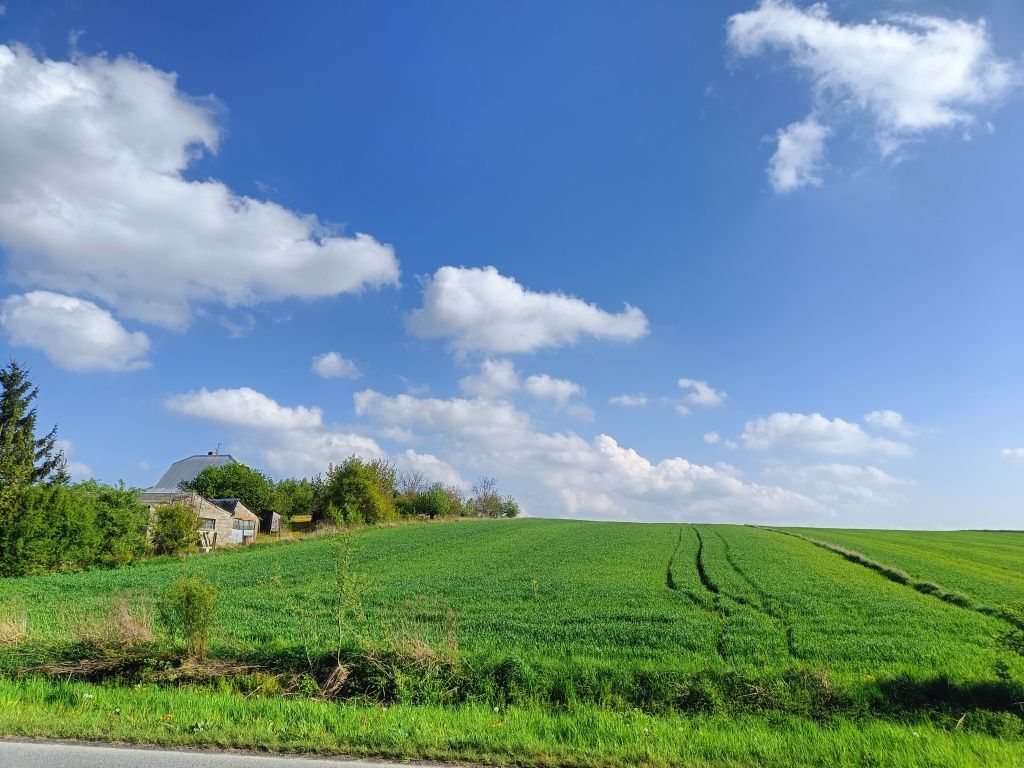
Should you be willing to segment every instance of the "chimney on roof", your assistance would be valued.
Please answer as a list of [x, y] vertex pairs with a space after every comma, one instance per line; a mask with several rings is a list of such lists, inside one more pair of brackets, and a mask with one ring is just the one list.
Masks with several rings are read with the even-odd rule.
[[213, 451], [208, 451], [208, 456], [214, 456], [217, 454]]

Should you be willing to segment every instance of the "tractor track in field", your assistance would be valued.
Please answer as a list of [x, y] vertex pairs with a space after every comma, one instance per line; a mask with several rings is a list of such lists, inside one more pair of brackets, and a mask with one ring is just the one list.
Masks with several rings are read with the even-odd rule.
[[697, 538], [698, 545], [695, 558], [695, 562], [698, 578], [710, 595], [714, 609], [720, 620], [716, 641], [716, 650], [719, 656], [725, 661], [729, 658], [725, 643], [725, 637], [730, 618], [729, 611], [722, 601], [723, 596], [719, 588], [709, 576], [704, 565], [704, 540], [699, 529], [696, 525], [690, 524]]
[[703, 557], [704, 542], [699, 529], [694, 525], [691, 524], [698, 541], [698, 545], [696, 555], [696, 567], [699, 579], [703, 586], [711, 593], [715, 595], [720, 594], [720, 589], [709, 577], [705, 568]]
[[668, 563], [666, 575], [666, 587], [673, 590], [678, 590], [679, 588], [676, 584], [672, 572], [673, 567], [677, 555], [682, 544], [683, 536], [683, 529], [680, 527], [676, 545], [671, 554]]
[[794, 631], [785, 610], [775, 605], [775, 601], [760, 587], [756, 584], [734, 560], [728, 540], [717, 531], [711, 530], [722, 544], [726, 560], [730, 566], [750, 588], [757, 597], [756, 602], [739, 595], [728, 595], [734, 600], [764, 614], [781, 627], [785, 632], [787, 651], [793, 658], [799, 659], [800, 656], [795, 646]]

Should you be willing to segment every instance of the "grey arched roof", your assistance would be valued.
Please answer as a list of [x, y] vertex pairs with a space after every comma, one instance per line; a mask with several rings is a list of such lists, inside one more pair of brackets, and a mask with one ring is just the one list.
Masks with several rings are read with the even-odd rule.
[[209, 466], [221, 467], [229, 464], [238, 463], [231, 455], [196, 455], [173, 463], [153, 487], [149, 489], [149, 493], [162, 493], [179, 492], [181, 482], [188, 482], [194, 480], [202, 470]]

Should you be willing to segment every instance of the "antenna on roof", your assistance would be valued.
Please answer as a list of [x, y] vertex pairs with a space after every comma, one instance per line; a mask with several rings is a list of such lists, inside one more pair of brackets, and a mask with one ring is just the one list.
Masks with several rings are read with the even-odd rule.
[[220, 455], [220, 449], [223, 444], [224, 443], [218, 443], [216, 448], [215, 455]]

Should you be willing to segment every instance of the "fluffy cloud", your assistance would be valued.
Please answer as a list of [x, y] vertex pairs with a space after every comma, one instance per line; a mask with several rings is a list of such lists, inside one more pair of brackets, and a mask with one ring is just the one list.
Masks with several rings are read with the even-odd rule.
[[357, 365], [336, 352], [330, 351], [315, 357], [312, 362], [312, 371], [324, 378], [342, 378], [357, 379], [362, 375]]
[[1004, 448], [1001, 453], [1003, 457], [1015, 463], [1018, 463], [1024, 466], [1024, 448]]
[[811, 496], [826, 506], [835, 514], [863, 513], [875, 509], [896, 507], [904, 498], [901, 491], [910, 483], [904, 480], [893, 476], [874, 466], [861, 466], [838, 463], [827, 463], [814, 465], [796, 464], [774, 464], [767, 467], [764, 474], [769, 481], [780, 483]]
[[731, 16], [726, 37], [731, 48], [741, 56], [758, 56], [771, 49], [786, 54], [791, 65], [811, 80], [816, 105], [811, 116], [780, 131], [778, 148], [769, 171], [776, 188], [784, 190], [820, 181], [815, 169], [823, 153], [828, 128], [820, 121], [824, 115], [838, 117], [858, 111], [868, 115], [875, 128], [876, 139], [885, 154], [895, 150], [904, 139], [932, 130], [975, 123], [978, 109], [996, 104], [1021, 78], [1013, 62], [996, 56], [985, 23], [909, 14], [892, 15], [882, 22], [844, 24], [832, 19], [824, 1], [802, 8], [789, 0], [762, 0], [756, 9]]
[[463, 378], [459, 383], [461, 390], [467, 394], [477, 397], [493, 399], [500, 398], [518, 390], [520, 386], [519, 375], [513, 362], [506, 359], [486, 359], [481, 363], [479, 372]]
[[640, 394], [624, 394], [622, 395], [614, 396], [609, 399], [609, 403], [612, 404], [627, 407], [641, 407], [647, 405], [649, 401], [646, 395]]
[[442, 447], [451, 463], [498, 476], [536, 512], [544, 514], [647, 520], [693, 519], [748, 520], [809, 520], [821, 511], [820, 505], [806, 497], [775, 487], [743, 482], [731, 468], [703, 466], [677, 457], [654, 462], [601, 433], [589, 442], [575, 433], [547, 433], [535, 430], [528, 415], [503, 400], [419, 398], [407, 395], [389, 396], [369, 389], [355, 394], [356, 413], [382, 423], [418, 431], [424, 441]]
[[165, 401], [165, 405], [170, 411], [204, 420], [246, 428], [274, 430], [307, 430], [322, 426], [322, 410], [316, 407], [297, 406], [291, 407], [283, 406], [264, 394], [247, 387], [242, 388], [209, 390], [204, 388], [196, 392], [172, 396]]
[[689, 405], [710, 407], [721, 404], [727, 397], [727, 393], [713, 389], [707, 382], [688, 378], [683, 378], [678, 381], [678, 385], [681, 389], [690, 391], [683, 399]]
[[175, 74], [159, 71], [135, 59], [96, 57], [57, 61], [39, 58], [25, 48], [0, 45], [0, 243], [8, 252], [10, 278], [22, 284], [98, 297], [123, 315], [165, 327], [182, 329], [189, 324], [195, 303], [214, 302], [233, 307], [280, 299], [324, 297], [398, 283], [398, 264], [392, 249], [366, 234], [339, 235], [310, 215], [298, 214], [275, 203], [239, 196], [218, 180], [190, 180], [185, 175], [191, 163], [205, 152], [215, 152], [221, 137], [211, 99], [197, 100], [178, 91]]
[[582, 389], [578, 383], [565, 379], [554, 378], [546, 374], [528, 376], [523, 383], [524, 389], [534, 397], [551, 400], [558, 404], [564, 405], [569, 399], [582, 393]]
[[243, 455], [260, 454], [265, 462], [279, 475], [309, 476], [324, 471], [330, 463], [338, 464], [354, 454], [367, 459], [381, 458], [387, 455], [373, 438], [335, 426], [324, 424], [321, 408], [302, 406], [284, 406], [262, 393], [247, 387], [235, 389], [202, 390], [170, 397], [164, 404], [170, 411], [202, 420], [235, 427], [241, 435], [231, 449]]
[[858, 425], [839, 418], [829, 419], [820, 414], [775, 413], [768, 417], [748, 421], [739, 439], [746, 447], [757, 450], [784, 448], [829, 454], [846, 454], [855, 455], [873, 453], [896, 456], [909, 455], [912, 451], [907, 444], [869, 435]]
[[498, 399], [522, 390], [534, 398], [550, 400], [560, 409], [578, 418], [589, 420], [593, 420], [593, 412], [588, 408], [578, 403], [570, 403], [570, 399], [583, 393], [582, 387], [578, 383], [565, 379], [556, 378], [546, 374], [533, 374], [522, 380], [513, 362], [506, 359], [485, 359], [481, 364], [478, 373], [467, 376], [459, 381], [460, 389], [465, 393], [474, 397], [489, 399]]
[[454, 486], [463, 490], [469, 490], [470, 484], [464, 480], [457, 470], [445, 461], [432, 454], [423, 454], [407, 449], [396, 458], [396, 464], [398, 468], [407, 471], [419, 472], [428, 484], [439, 483], [448, 486]]
[[812, 116], [807, 119], [793, 123], [778, 132], [777, 139], [777, 148], [769, 164], [768, 173], [773, 189], [779, 192], [788, 192], [807, 185], [820, 186], [822, 182], [821, 173], [825, 151], [825, 140], [831, 131]]
[[0, 302], [0, 325], [8, 335], [12, 345], [32, 347], [40, 350], [57, 366], [76, 372], [101, 371], [128, 371], [148, 367], [146, 357], [150, 344], [149, 338], [143, 332], [129, 332], [106, 310], [89, 301], [46, 291], [33, 291], [22, 295], [11, 296]]
[[690, 406], [703, 407], [709, 407], [721, 404], [727, 397], [727, 393], [713, 389], [707, 382], [688, 378], [678, 379], [678, 387], [688, 393], [681, 400], [673, 401], [673, 405], [678, 414], [684, 416], [690, 414]]
[[441, 267], [424, 284], [423, 307], [414, 311], [407, 318], [408, 329], [420, 338], [447, 338], [451, 348], [462, 354], [474, 351], [497, 353], [522, 353], [575, 343], [583, 336], [627, 342], [643, 337], [648, 331], [647, 319], [641, 310], [628, 305], [618, 314], [610, 313], [584, 301], [561, 293], [541, 293], [528, 290], [512, 278], [501, 275], [495, 268], [465, 268]]
[[707, 433], [703, 435], [703, 440], [706, 444], [713, 445], [719, 444], [721, 441], [720, 435], [716, 432], [712, 431]]
[[902, 414], [893, 410], [875, 410], [864, 415], [863, 420], [865, 423], [878, 429], [882, 429], [890, 431], [905, 437], [909, 437], [917, 434], [918, 430], [906, 422]]

